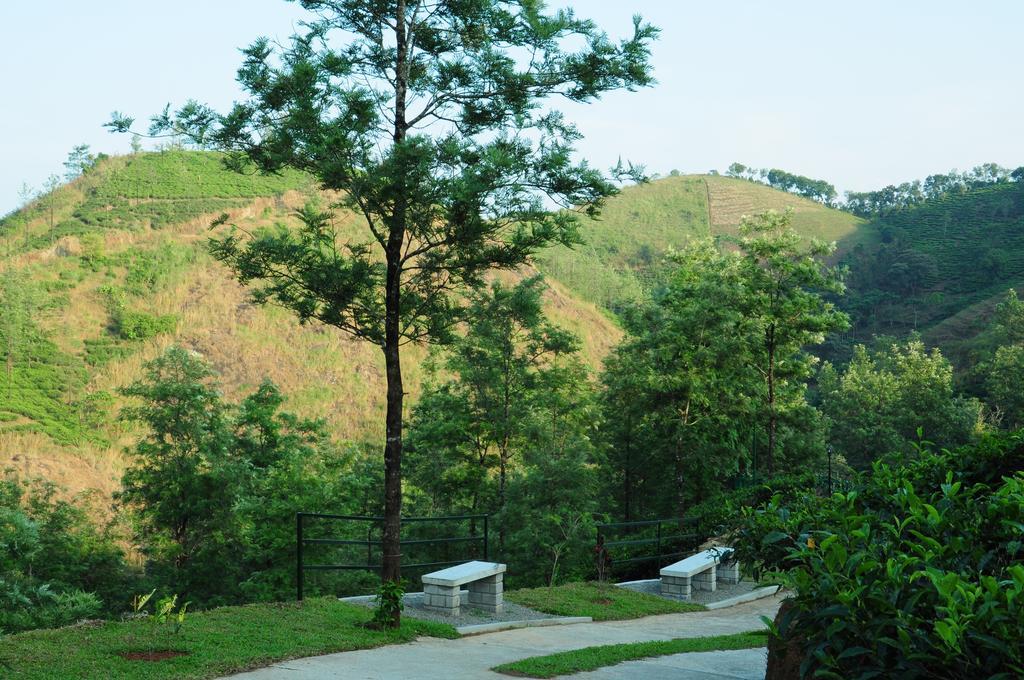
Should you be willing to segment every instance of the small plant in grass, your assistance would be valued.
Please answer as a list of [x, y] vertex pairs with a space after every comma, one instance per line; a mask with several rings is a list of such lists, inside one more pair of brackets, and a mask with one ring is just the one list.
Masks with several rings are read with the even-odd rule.
[[180, 632], [184, 623], [189, 602], [186, 602], [179, 607], [177, 594], [166, 596], [156, 602], [153, 613], [149, 614], [145, 609], [155, 594], [155, 589], [146, 594], [135, 596], [131, 604], [132, 610], [127, 618], [133, 621], [147, 621], [147, 652], [142, 652], [130, 649], [136, 646], [136, 634], [137, 626], [129, 626], [125, 641], [126, 650], [121, 653], [126, 659], [158, 660], [169, 655], [178, 655], [182, 653], [171, 649], [173, 640]]
[[155, 624], [154, 628], [158, 630], [162, 630], [168, 637], [177, 635], [180, 631], [184, 623], [189, 602], [185, 602], [176, 610], [178, 598], [177, 594], [171, 596], [165, 597], [158, 601], [153, 618]]
[[380, 628], [393, 628], [404, 608], [403, 598], [405, 590], [399, 581], [385, 581], [379, 586], [375, 602], [373, 625]]
[[[127, 621], [138, 621], [147, 617], [146, 606], [155, 593], [155, 589], [144, 595], [137, 594], [133, 596], [131, 603], [131, 611], [124, 614], [122, 618]], [[136, 646], [137, 639], [136, 635], [138, 628], [135, 626], [125, 626], [124, 647], [129, 648]]]

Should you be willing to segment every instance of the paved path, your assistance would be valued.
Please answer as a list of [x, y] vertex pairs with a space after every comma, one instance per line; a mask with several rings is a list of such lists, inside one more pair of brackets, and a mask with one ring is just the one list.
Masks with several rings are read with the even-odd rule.
[[[527, 657], [598, 645], [734, 633], [761, 628], [761, 616], [773, 617], [782, 599], [776, 596], [720, 610], [648, 617], [634, 620], [519, 629], [449, 640], [422, 638], [408, 644], [334, 654], [277, 663], [272, 666], [231, 677], [235, 680], [465, 680], [508, 678], [488, 670], [494, 665]], [[766, 658], [764, 649], [684, 654], [628, 663], [574, 676], [573, 680], [621, 680], [670, 678], [674, 680], [756, 680], [764, 677]]]

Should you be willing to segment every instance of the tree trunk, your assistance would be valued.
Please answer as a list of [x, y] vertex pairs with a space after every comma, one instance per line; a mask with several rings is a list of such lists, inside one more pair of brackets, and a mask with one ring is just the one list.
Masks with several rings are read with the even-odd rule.
[[766, 473], [770, 478], [774, 472], [774, 456], [776, 439], [777, 419], [775, 404], [775, 358], [776, 346], [774, 325], [771, 325], [766, 334], [766, 344], [768, 352], [768, 369], [767, 373], [769, 421], [768, 426], [768, 444], [766, 454]]
[[[382, 580], [398, 582], [401, 576], [401, 547], [400, 540], [402, 489], [401, 477], [403, 400], [404, 393], [400, 357], [401, 324], [400, 313], [400, 294], [402, 270], [402, 251], [407, 225], [406, 187], [400, 176], [386, 247], [387, 272], [385, 288], [385, 333], [383, 350], [385, 357], [387, 386], [384, 497], [384, 523], [382, 541]], [[405, 0], [397, 0], [395, 29], [397, 46], [395, 119], [393, 139], [396, 147], [404, 142], [407, 130], [406, 115], [406, 104], [408, 69], [407, 61], [406, 6]], [[391, 623], [395, 628], [400, 625], [400, 611], [396, 606]]]

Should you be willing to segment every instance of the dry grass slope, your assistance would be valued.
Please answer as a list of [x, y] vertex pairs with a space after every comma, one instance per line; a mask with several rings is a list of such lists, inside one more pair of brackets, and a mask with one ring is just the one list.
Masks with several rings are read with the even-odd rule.
[[[141, 376], [143, 365], [173, 343], [200, 352], [218, 371], [225, 396], [232, 401], [252, 391], [265, 377], [276, 382], [289, 399], [286, 408], [306, 416], [323, 418], [338, 441], [374, 441], [380, 438], [384, 380], [383, 362], [378, 349], [317, 324], [300, 325], [288, 311], [272, 307], [257, 307], [248, 302], [245, 290], [204, 251], [212, 214], [197, 216], [158, 228], [129, 221], [78, 234], [44, 238], [51, 231], [49, 215], [42, 209], [29, 209], [6, 233], [0, 223], [0, 238], [13, 231], [16, 244], [8, 256], [0, 256], [0, 269], [15, 269], [41, 285], [60, 286], [63, 301], [37, 320], [61, 350], [88, 371], [84, 384], [76, 388], [75, 396], [105, 392], [114, 398], [94, 440], [58, 443], [21, 420], [0, 421], [0, 468], [11, 466], [26, 476], [38, 475], [52, 480], [74, 492], [98, 488], [105, 496], [114, 491], [126, 463], [125, 450], [138, 434], [114, 417], [124, 402], [116, 391]], [[112, 338], [104, 289], [126, 286], [131, 258], [171, 250], [184, 252], [185, 264], [163, 277], [145, 297], [128, 297], [130, 307], [155, 315], [175, 315], [176, 332], [122, 344], [127, 351], [95, 366], [85, 362], [89, 344]], [[582, 336], [584, 360], [595, 370], [622, 333], [595, 305], [582, 301], [557, 282], [552, 282], [545, 299], [550, 319]], [[309, 198], [308, 192], [292, 191], [249, 199], [229, 211], [231, 222], [250, 229], [293, 220], [292, 212]], [[54, 223], [70, 218], [90, 196], [110, 190], [102, 182], [125, 167], [125, 159], [113, 159], [93, 174], [57, 190]], [[425, 347], [408, 347], [404, 364], [410, 406], [416, 402], [424, 376]], [[340, 231], [355, 234], [360, 226], [353, 216], [338, 216]], [[23, 247], [24, 226], [37, 239], [32, 247]], [[89, 256], [103, 254], [104, 265], [87, 267]], [[536, 270], [500, 275], [510, 283]], [[232, 193], [245, 193], [245, 189], [231, 184]]]

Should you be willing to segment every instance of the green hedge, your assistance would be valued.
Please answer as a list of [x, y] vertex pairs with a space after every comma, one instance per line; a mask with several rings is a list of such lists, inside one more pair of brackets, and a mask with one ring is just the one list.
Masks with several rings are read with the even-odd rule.
[[870, 476], [856, 489], [827, 498], [805, 495], [788, 503], [779, 496], [757, 511], [748, 510], [734, 540], [740, 559], [757, 573], [775, 579], [793, 591], [792, 606], [777, 623], [776, 636], [801, 650], [804, 677], [851, 678], [895, 677], [908, 678], [1016, 678], [1024, 675], [1024, 565], [1024, 434], [986, 436], [978, 444], [939, 454], [923, 451], [918, 461], [905, 466], [875, 465]]

